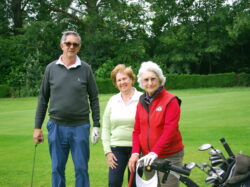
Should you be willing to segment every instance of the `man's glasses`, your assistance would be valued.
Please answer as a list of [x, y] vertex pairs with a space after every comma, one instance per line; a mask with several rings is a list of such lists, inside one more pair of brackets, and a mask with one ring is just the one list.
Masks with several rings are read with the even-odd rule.
[[80, 44], [78, 43], [64, 42], [64, 43], [67, 47], [71, 47], [73, 45], [74, 48], [79, 47]]

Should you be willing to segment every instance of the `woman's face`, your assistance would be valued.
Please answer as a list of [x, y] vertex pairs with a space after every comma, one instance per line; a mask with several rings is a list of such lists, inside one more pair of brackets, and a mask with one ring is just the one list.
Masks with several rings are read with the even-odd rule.
[[119, 90], [121, 91], [119, 92], [126, 92], [130, 91], [131, 87], [132, 89], [132, 84], [133, 82], [131, 78], [125, 73], [118, 72], [116, 76], [116, 85]]
[[150, 96], [152, 96], [156, 90], [160, 87], [160, 81], [158, 77], [154, 72], [150, 71], [147, 71], [142, 74], [142, 85], [144, 89], [148, 94]]

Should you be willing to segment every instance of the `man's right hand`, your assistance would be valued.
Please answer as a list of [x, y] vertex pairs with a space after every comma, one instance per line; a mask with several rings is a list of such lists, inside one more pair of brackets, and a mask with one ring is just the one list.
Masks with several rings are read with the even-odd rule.
[[33, 139], [35, 143], [35, 144], [39, 144], [45, 141], [44, 140], [43, 134], [41, 129], [39, 129], [35, 128], [34, 131], [33, 135]]

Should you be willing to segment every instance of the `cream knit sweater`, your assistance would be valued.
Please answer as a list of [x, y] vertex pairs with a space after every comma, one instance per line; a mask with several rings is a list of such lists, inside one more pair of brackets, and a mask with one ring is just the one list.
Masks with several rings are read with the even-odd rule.
[[108, 102], [103, 115], [102, 124], [102, 141], [105, 155], [106, 154], [110, 152], [111, 152], [111, 147], [117, 147], [115, 146], [126, 147], [132, 147], [132, 133], [134, 125], [135, 120], [135, 116], [137, 104], [142, 93], [138, 91], [134, 88], [135, 90], [134, 94], [131, 99], [127, 104], [124, 103], [121, 96], [121, 92], [111, 97]]

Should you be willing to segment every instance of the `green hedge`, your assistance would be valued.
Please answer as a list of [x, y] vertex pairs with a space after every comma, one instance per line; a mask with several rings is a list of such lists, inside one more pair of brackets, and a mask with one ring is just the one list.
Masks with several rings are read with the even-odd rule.
[[214, 74], [204, 75], [200, 75], [192, 74], [194, 75], [184, 74], [172, 74], [166, 75], [167, 79], [166, 83], [166, 87], [170, 89], [179, 89], [194, 88], [198, 88], [217, 87], [229, 87], [238, 86], [238, 79], [236, 74], [234, 73], [226, 73], [222, 74]]
[[99, 92], [99, 93], [106, 94], [110, 93], [114, 93], [118, 92], [117, 88], [113, 85], [111, 79], [98, 79], [96, 80]]
[[7, 85], [0, 85], [0, 98], [3, 97], [8, 97], [10, 94], [10, 87]]
[[[104, 94], [114, 93], [118, 93], [119, 91], [112, 83], [111, 79], [98, 79], [96, 80], [99, 92], [99, 93]], [[134, 86], [135, 87], [139, 90], [140, 90], [142, 89], [138, 87], [137, 81]]]
[[250, 86], [250, 74], [242, 73], [240, 74], [239, 74], [235, 77], [237, 77], [237, 80], [238, 86]]
[[[165, 85], [167, 89], [178, 89], [197, 88], [218, 87], [224, 87], [245, 86], [250, 86], [250, 74], [242, 73], [238, 74], [234, 73], [226, 73], [222, 74], [215, 74], [203, 75], [191, 74], [193, 75], [187, 74], [167, 74], [166, 76], [167, 78], [166, 85]], [[118, 92], [118, 90], [112, 83], [111, 79], [96, 79], [99, 91], [99, 93], [103, 94], [116, 93]], [[6, 97], [10, 96], [10, 87], [7, 85], [0, 85], [0, 97]], [[136, 81], [135, 87], [140, 90], [138, 87], [138, 85]]]
[[[207, 75], [189, 74], [168, 74], [166, 75], [167, 79], [166, 81], [166, 85], [165, 85], [167, 89], [179, 89], [198, 88], [219, 87], [224, 87], [245, 86], [250, 86], [250, 74], [243, 73], [239, 74], [233, 73], [225, 73], [223, 74], [211, 74]], [[110, 79], [97, 79], [97, 83], [99, 90], [99, 92], [104, 94], [109, 93], [116, 93], [118, 92], [117, 88], [115, 88]], [[138, 84], [136, 82], [135, 87], [138, 88]]]

